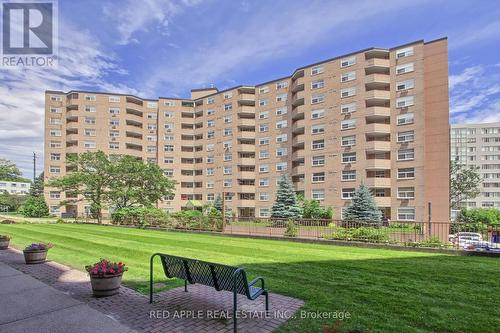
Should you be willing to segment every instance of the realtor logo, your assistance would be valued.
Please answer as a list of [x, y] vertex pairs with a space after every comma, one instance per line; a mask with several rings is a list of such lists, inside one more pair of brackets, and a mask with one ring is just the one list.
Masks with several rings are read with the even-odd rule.
[[57, 39], [57, 20], [56, 16], [57, 10], [57, 2], [48, 0], [42, 1], [33, 0], [29, 1], [23, 0], [15, 1], [1, 1], [2, 12], [1, 16], [2, 20], [2, 59], [1, 64], [3, 67], [36, 66], [53, 66], [54, 64]]

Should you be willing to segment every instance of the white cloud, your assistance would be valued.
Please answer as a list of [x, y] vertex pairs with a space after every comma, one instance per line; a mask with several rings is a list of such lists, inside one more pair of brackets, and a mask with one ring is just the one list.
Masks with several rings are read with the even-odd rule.
[[500, 32], [500, 21], [495, 21], [488, 24], [484, 24], [479, 20], [475, 20], [475, 24], [482, 25], [481, 27], [473, 26], [468, 26], [463, 29], [452, 33], [450, 39], [450, 49], [454, 49], [458, 48], [472, 44], [475, 44], [487, 41], [493, 41], [497, 43]]
[[249, 66], [255, 66], [271, 58], [276, 59], [283, 56], [306, 50], [308, 46], [315, 44], [322, 40], [327, 40], [331, 45], [343, 33], [351, 32], [357, 28], [357, 23], [362, 22], [366, 30], [366, 23], [370, 17], [381, 17], [382, 13], [403, 7], [417, 5], [416, 1], [410, 4], [390, 0], [384, 1], [382, 6], [380, 1], [357, 1], [347, 4], [343, 2], [308, 2], [307, 11], [302, 3], [288, 2], [286, 7], [279, 6], [279, 11], [272, 7], [276, 5], [272, 1], [261, 7], [254, 6], [252, 15], [244, 20], [235, 21], [236, 26], [228, 26], [224, 31], [208, 41], [200, 39], [190, 45], [183, 45], [183, 50], [174, 58], [162, 59], [161, 63], [155, 64], [155, 73], [148, 73], [146, 84], [147, 90], [154, 91], [167, 87], [185, 91], [191, 87], [204, 86], [228, 76], [234, 71], [241, 69], [247, 70]]
[[140, 43], [139, 39], [133, 36], [139, 32], [147, 32], [152, 28], [157, 29], [159, 33], [164, 34], [166, 33], [170, 20], [175, 16], [183, 11], [187, 8], [199, 4], [202, 0], [182, 0], [178, 1], [172, 0], [128, 0], [117, 4], [106, 4], [103, 8], [103, 12], [116, 27], [120, 36], [117, 43], [123, 45], [133, 43]]
[[106, 81], [106, 76], [110, 74], [126, 75], [125, 71], [118, 66], [118, 61], [115, 56], [104, 50], [102, 46], [89, 33], [80, 30], [64, 22], [60, 22], [61, 31], [59, 45], [59, 60], [58, 67], [53, 69], [42, 68], [16, 69], [0, 69], [0, 96], [3, 96], [0, 100], [0, 156], [11, 160], [17, 163], [27, 177], [31, 177], [31, 155], [34, 150], [39, 157], [38, 170], [42, 171], [43, 159], [44, 111], [44, 90], [99, 89], [134, 93], [138, 92], [122, 84], [113, 85]]

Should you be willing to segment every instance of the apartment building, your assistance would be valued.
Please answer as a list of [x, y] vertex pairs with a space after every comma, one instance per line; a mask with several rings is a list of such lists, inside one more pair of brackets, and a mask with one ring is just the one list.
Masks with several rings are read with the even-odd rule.
[[[392, 48], [369, 48], [298, 68], [289, 76], [251, 86], [239, 86], [220, 91], [215, 88], [193, 89], [189, 99], [164, 97], [145, 99], [129, 95], [80, 91], [46, 91], [45, 174], [47, 178], [62, 176], [66, 171], [65, 163], [66, 154], [97, 150], [112, 154], [130, 154], [159, 165], [167, 175], [177, 181], [176, 195], [158, 204], [170, 212], [185, 208], [190, 199], [209, 202], [224, 193], [226, 204], [238, 217], [269, 217], [279, 178], [283, 173], [291, 176], [296, 190], [306, 198], [320, 201], [321, 205], [334, 207], [336, 218], [341, 218], [343, 209], [348, 206], [355, 189], [362, 183], [370, 187], [383, 214], [392, 220], [426, 220], [428, 216], [428, 203], [432, 203], [433, 221], [449, 220], [449, 144], [447, 42], [445, 38], [429, 42], [419, 41]], [[81, 214], [88, 208], [83, 203], [76, 206], [59, 208], [58, 203], [66, 194], [47, 188], [46, 195], [52, 213], [71, 211]]]
[[20, 195], [25, 195], [29, 193], [31, 185], [31, 183], [23, 182], [19, 182], [0, 180], [0, 193], [2, 192], [11, 194]]
[[483, 124], [459, 124], [451, 126], [451, 146], [450, 157], [452, 161], [456, 161], [464, 165], [471, 166], [477, 166], [482, 177], [481, 193], [474, 199], [467, 200], [462, 203], [462, 207], [479, 208], [500, 208], [500, 123], [485, 123]]

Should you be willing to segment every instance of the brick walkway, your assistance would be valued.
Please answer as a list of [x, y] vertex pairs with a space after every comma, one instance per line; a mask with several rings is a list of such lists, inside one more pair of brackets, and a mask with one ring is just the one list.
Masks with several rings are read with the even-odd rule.
[[[119, 294], [109, 298], [95, 298], [91, 296], [91, 289], [88, 275], [82, 272], [54, 262], [35, 265], [25, 265], [22, 252], [10, 249], [0, 252], [0, 261], [53, 287], [69, 294], [74, 298], [83, 302], [129, 327], [140, 332], [232, 332], [232, 293], [223, 291], [219, 292], [212, 288], [199, 285], [189, 285], [187, 294], [182, 287], [169, 290], [155, 295], [156, 302], [149, 304], [148, 297], [126, 287], [122, 287]], [[302, 300], [271, 293], [269, 297], [270, 305], [270, 313], [265, 315], [264, 297], [260, 297], [254, 301], [249, 301], [243, 296], [239, 296], [238, 309], [242, 311], [238, 324], [239, 332], [271, 332], [293, 315], [303, 304]]]

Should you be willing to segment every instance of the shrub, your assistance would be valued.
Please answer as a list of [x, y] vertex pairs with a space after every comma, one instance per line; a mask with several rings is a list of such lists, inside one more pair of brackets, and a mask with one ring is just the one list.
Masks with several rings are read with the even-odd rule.
[[416, 242], [409, 242], [405, 244], [406, 246], [421, 247], [442, 248], [447, 248], [452, 246], [448, 242], [444, 242], [439, 239], [440, 238], [436, 236], [432, 236], [422, 241]]
[[326, 208], [326, 209], [320, 206], [318, 201], [316, 200], [303, 200], [303, 207], [302, 205], [303, 213], [303, 218], [322, 219], [332, 219], [333, 215], [333, 209], [330, 207]]
[[21, 213], [26, 217], [45, 217], [49, 216], [49, 210], [43, 196], [29, 196], [23, 205], [21, 209]]
[[164, 211], [160, 209], [155, 208], [133, 207], [127, 208], [120, 208], [113, 212], [111, 216], [113, 224], [125, 225], [129, 225], [150, 226], [148, 225], [157, 226], [159, 225], [164, 226], [172, 226], [172, 221], [169, 215]]
[[458, 216], [456, 222], [452, 224], [451, 233], [462, 232], [462, 231], [473, 232], [482, 232], [486, 231], [488, 225], [496, 226], [500, 226], [500, 210], [492, 208], [475, 208], [473, 209], [465, 209], [461, 210]]
[[287, 228], [284, 234], [285, 236], [290, 237], [297, 237], [299, 232], [299, 229], [297, 225], [293, 220], [289, 219], [287, 222]]
[[64, 219], [60, 218], [59, 217], [56, 221], [57, 224], [61, 224], [66, 223]]
[[5, 240], [3, 241], [7, 240], [9, 240], [12, 238], [8, 235], [0, 235], [0, 240]]
[[347, 240], [362, 241], [367, 242], [382, 243], [386, 243], [390, 242], [390, 238], [387, 232], [384, 228], [366, 227], [353, 228], [339, 227], [334, 224], [330, 224], [331, 233], [322, 235], [322, 238], [328, 239]]

